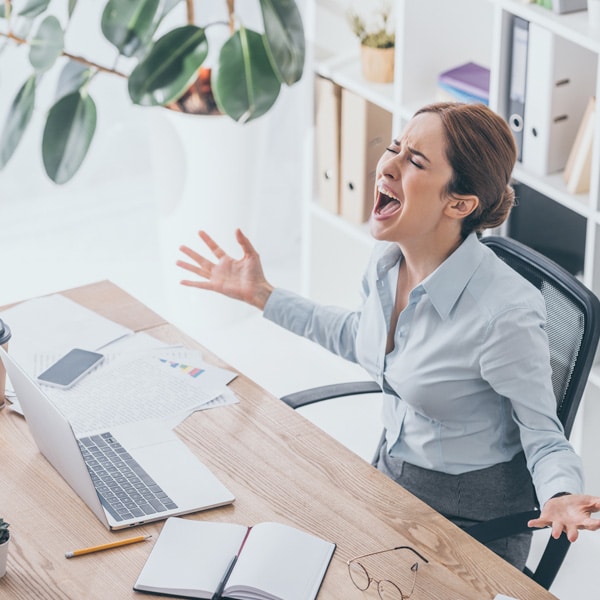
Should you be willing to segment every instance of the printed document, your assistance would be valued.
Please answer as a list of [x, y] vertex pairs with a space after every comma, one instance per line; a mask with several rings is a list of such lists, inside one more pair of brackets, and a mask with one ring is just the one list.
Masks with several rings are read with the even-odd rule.
[[[194, 411], [220, 396], [226, 389], [226, 385], [237, 376], [233, 372], [206, 364], [198, 352], [188, 351], [185, 362], [171, 359], [168, 350], [164, 352], [140, 353], [112, 359], [108, 364], [99, 368], [67, 390], [45, 387], [45, 392], [70, 422], [76, 434], [113, 427], [122, 424], [152, 419], [165, 421], [177, 417], [181, 420]], [[182, 355], [182, 349], [177, 349], [178, 354]]]

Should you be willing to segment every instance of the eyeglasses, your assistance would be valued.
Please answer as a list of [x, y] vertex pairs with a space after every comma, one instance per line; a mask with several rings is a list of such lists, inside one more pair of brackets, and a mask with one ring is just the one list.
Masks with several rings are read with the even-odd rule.
[[371, 583], [377, 584], [377, 588], [378, 594], [381, 600], [406, 600], [411, 596], [414, 590], [419, 564], [420, 563], [414, 562], [409, 569], [413, 572], [413, 577], [411, 589], [407, 594], [403, 593], [397, 584], [387, 579], [381, 580], [376, 580], [371, 577], [361, 562], [358, 561], [364, 558], [396, 550], [409, 550], [426, 563], [430, 562], [426, 558], [410, 546], [401, 546], [393, 548], [371, 553], [356, 557], [348, 561], [347, 564], [350, 577], [354, 585], [361, 591], [366, 591], [369, 587]]

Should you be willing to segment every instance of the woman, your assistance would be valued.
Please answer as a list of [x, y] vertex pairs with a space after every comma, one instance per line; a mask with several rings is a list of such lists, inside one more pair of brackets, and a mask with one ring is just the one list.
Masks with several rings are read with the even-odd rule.
[[[386, 434], [376, 462], [378, 468], [460, 526], [533, 508], [536, 494], [543, 512], [529, 527], [551, 526], [555, 538], [564, 530], [572, 542], [580, 529], [599, 529], [600, 521], [590, 517], [600, 509], [600, 498], [583, 495], [582, 464], [565, 437], [556, 415], [545, 324], [545, 307], [541, 294], [478, 241], [479, 232], [503, 223], [515, 201], [510, 179], [516, 158], [514, 139], [504, 120], [482, 104], [439, 103], [422, 108], [415, 114], [400, 139], [394, 140], [378, 163], [370, 228], [377, 242], [363, 280], [363, 304], [358, 312], [323, 306], [267, 283], [259, 258], [248, 239], [238, 229], [236, 237], [245, 255], [239, 260], [232, 259], [204, 232], [198, 233], [217, 259], [214, 263], [186, 246], [180, 248], [193, 262], [178, 261], [178, 265], [203, 279], [182, 281], [183, 285], [216, 291], [256, 306], [269, 319], [320, 344], [339, 355], [362, 365], [384, 390], [382, 418]], [[532, 541], [530, 532], [488, 544], [491, 549], [522, 570]]]

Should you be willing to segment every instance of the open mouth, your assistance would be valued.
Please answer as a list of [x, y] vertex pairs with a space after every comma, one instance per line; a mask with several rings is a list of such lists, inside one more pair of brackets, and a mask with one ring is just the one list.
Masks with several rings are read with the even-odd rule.
[[389, 193], [385, 193], [379, 188], [377, 192], [377, 199], [374, 211], [376, 215], [385, 216], [392, 214], [401, 209], [401, 201], [397, 198]]

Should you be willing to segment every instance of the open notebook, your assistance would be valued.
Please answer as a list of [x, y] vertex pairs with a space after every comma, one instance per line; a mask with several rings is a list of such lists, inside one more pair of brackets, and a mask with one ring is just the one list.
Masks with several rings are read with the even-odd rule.
[[250, 600], [314, 600], [318, 592], [335, 549], [335, 544], [293, 527], [279, 523], [267, 522], [258, 524], [251, 528], [238, 524], [202, 521], [170, 517], [165, 523], [147, 561], [134, 586], [134, 590], [210, 600], [218, 589], [226, 598]]

